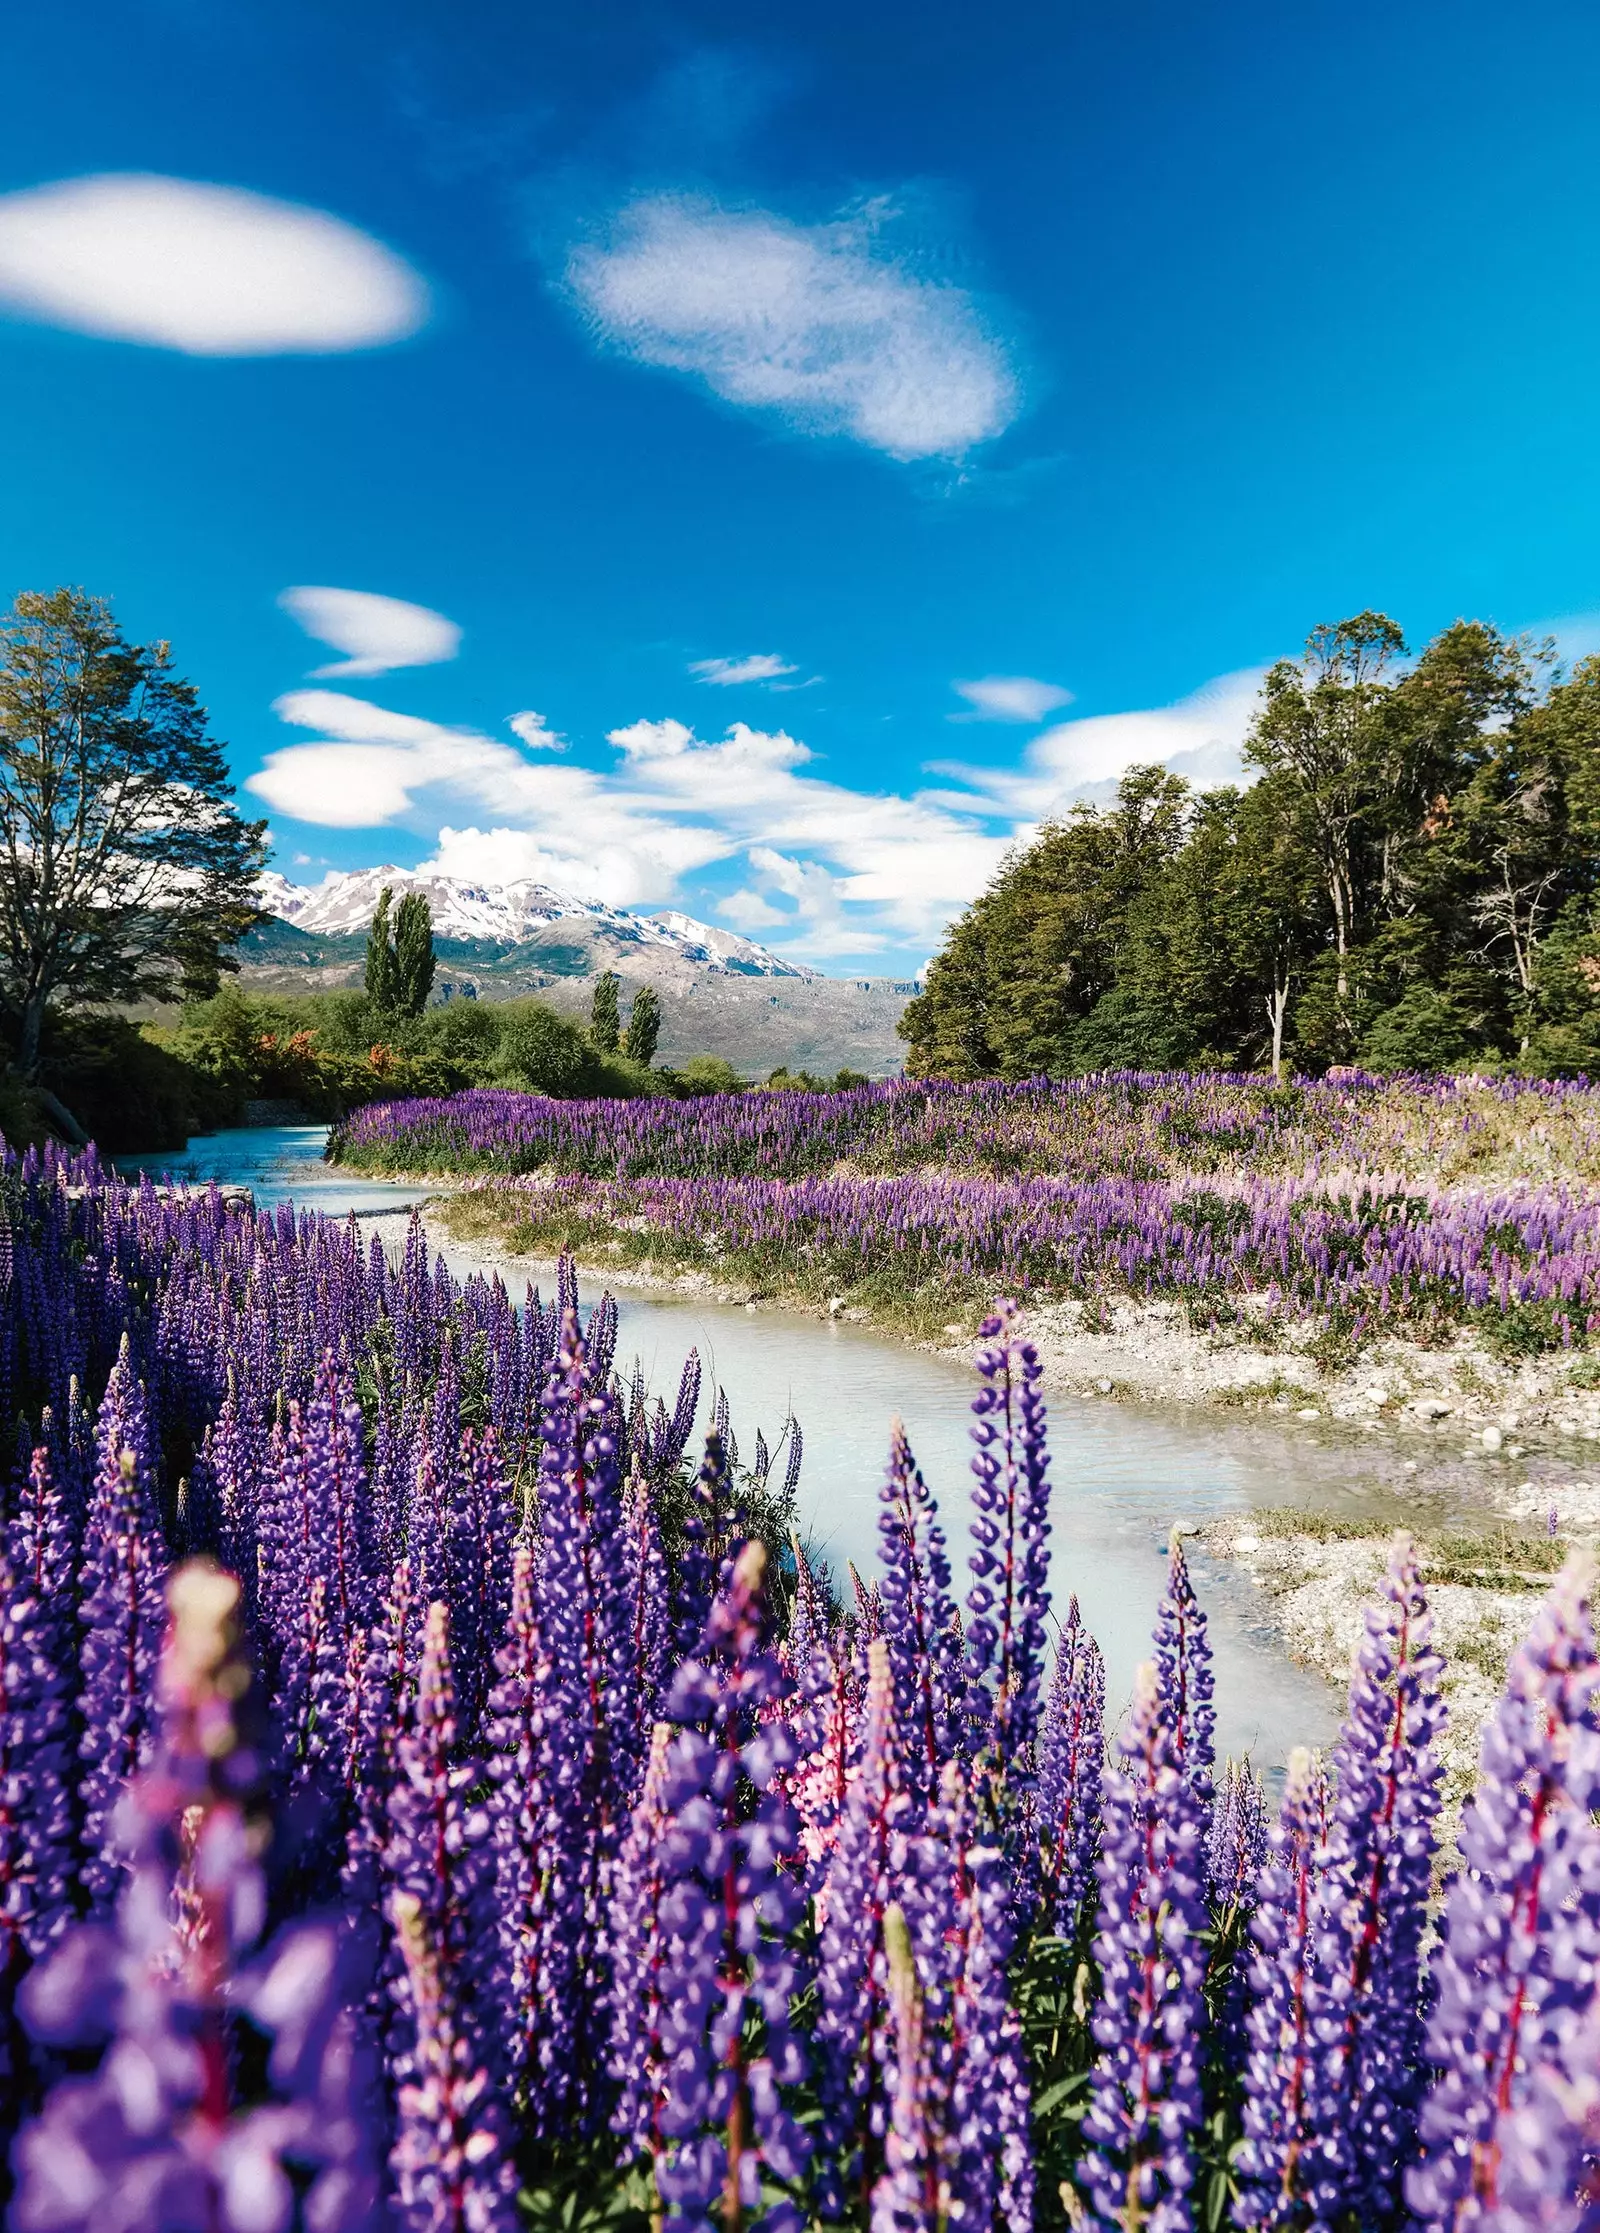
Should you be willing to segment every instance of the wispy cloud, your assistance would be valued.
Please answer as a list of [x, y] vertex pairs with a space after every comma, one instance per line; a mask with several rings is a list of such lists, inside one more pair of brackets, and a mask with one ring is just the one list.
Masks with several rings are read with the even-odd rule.
[[794, 674], [798, 669], [777, 654], [750, 654], [737, 658], [712, 658], [692, 663], [688, 671], [704, 683], [723, 687], [769, 682]]
[[317, 679], [376, 677], [394, 670], [449, 661], [457, 657], [462, 631], [458, 625], [428, 608], [375, 593], [328, 587], [296, 586], [282, 592], [277, 602], [309, 636], [347, 654], [346, 659], [312, 670]]
[[863, 793], [820, 776], [808, 746], [786, 733], [733, 724], [720, 739], [703, 739], [677, 720], [637, 721], [610, 733], [614, 765], [595, 769], [386, 708], [347, 693], [310, 689], [285, 694], [274, 709], [287, 725], [316, 734], [273, 752], [247, 786], [280, 814], [309, 824], [364, 829], [399, 823], [436, 831], [439, 865], [491, 881], [524, 874], [625, 905], [661, 904], [677, 898], [683, 877], [718, 863], [745, 862], [753, 889], [770, 893], [779, 921], [807, 951], [869, 951], [887, 942], [922, 948], [995, 869], [1006, 839], [986, 826], [990, 809], [939, 806], [916, 796]]
[[525, 710], [509, 716], [507, 724], [524, 745], [531, 749], [564, 752], [568, 746], [568, 740], [552, 730], [543, 715], [533, 710]]
[[[606, 761], [594, 766], [545, 750], [549, 732], [535, 715], [514, 742], [393, 711], [348, 692], [303, 688], [277, 700], [276, 713], [303, 737], [276, 750], [248, 787], [284, 817], [352, 830], [398, 823], [434, 840], [431, 867], [487, 883], [527, 877], [626, 907], [687, 904], [806, 959], [926, 954], [956, 914], [992, 880], [1008, 848], [1076, 799], [1101, 797], [1130, 764], [1161, 761], [1202, 784], [1237, 778], [1261, 671], [1224, 676], [1171, 707], [1063, 721], [1030, 740], [1010, 768], [936, 767], [945, 787], [876, 794], [833, 780], [800, 737], [739, 722], [708, 738], [680, 719], [641, 719], [609, 731]], [[715, 870], [721, 899], [685, 883]]]
[[429, 314], [428, 290], [409, 264], [373, 237], [327, 213], [231, 187], [144, 174], [112, 174], [78, 178], [0, 196], [0, 310], [97, 336], [212, 357], [343, 352], [394, 342], [420, 329]]
[[982, 799], [993, 811], [1014, 817], [1019, 825], [1033, 823], [1080, 799], [1101, 796], [1130, 766], [1162, 763], [1200, 787], [1243, 780], [1242, 747], [1256, 707], [1264, 669], [1253, 668], [1222, 676], [1169, 707], [1079, 718], [1055, 725], [1028, 742], [1018, 766], [1012, 769], [978, 768], [952, 762], [933, 762], [931, 771], [959, 779], [961, 791], [935, 794], [943, 804], [972, 811]]
[[1019, 407], [1018, 383], [1004, 349], [965, 290], [923, 275], [889, 245], [890, 206], [878, 201], [828, 224], [804, 227], [770, 211], [729, 209], [691, 197], [656, 195], [624, 207], [602, 238], [578, 244], [567, 257], [566, 284], [597, 336], [638, 361], [695, 376], [726, 402], [773, 412], [802, 433], [844, 435], [901, 461], [958, 458], [1008, 427]]
[[1072, 701], [1073, 693], [1066, 688], [1033, 678], [993, 676], [974, 680], [954, 682], [953, 687], [967, 702], [972, 711], [948, 716], [953, 721], [980, 719], [1034, 724]]

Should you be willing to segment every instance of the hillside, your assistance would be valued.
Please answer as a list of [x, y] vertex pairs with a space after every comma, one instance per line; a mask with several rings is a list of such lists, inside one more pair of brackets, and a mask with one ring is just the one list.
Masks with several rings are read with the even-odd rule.
[[295, 886], [273, 873], [263, 879], [264, 898], [275, 914], [242, 942], [240, 984], [246, 989], [289, 993], [352, 987], [362, 981], [366, 931], [383, 885], [424, 891], [435, 919], [439, 993], [499, 1001], [535, 994], [567, 1014], [587, 1014], [596, 975], [610, 969], [622, 977], [624, 1004], [634, 986], [649, 982], [662, 998], [664, 1023], [657, 1058], [670, 1065], [696, 1054], [718, 1054], [752, 1077], [783, 1065], [829, 1073], [846, 1066], [876, 1077], [898, 1074], [904, 1054], [895, 1026], [915, 986], [904, 980], [829, 978], [739, 936], [675, 911], [647, 917], [579, 900], [528, 880], [506, 886], [481, 886], [389, 868], [330, 876], [318, 887]]

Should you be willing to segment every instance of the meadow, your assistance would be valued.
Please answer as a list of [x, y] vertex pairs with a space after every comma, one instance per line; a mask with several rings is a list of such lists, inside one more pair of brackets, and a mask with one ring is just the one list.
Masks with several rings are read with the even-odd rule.
[[1275, 1806], [1249, 1763], [1217, 1760], [1207, 1619], [1174, 1542], [1147, 1662], [1110, 1736], [1099, 1652], [1048, 1546], [1049, 1453], [1037, 1358], [1003, 1307], [985, 1322], [973, 1404], [972, 1561], [959, 1601], [937, 1503], [901, 1433], [887, 1430], [878, 1573], [839, 1586], [789, 1534], [800, 1433], [741, 1455], [723, 1401], [696, 1443], [697, 1358], [668, 1406], [618, 1369], [611, 1306], [581, 1312], [570, 1265], [549, 1301], [446, 1275], [415, 1226], [396, 1261], [346, 1224], [124, 1185], [52, 1153], [5, 1165], [0, 1365], [19, 1436], [7, 1479], [0, 1598], [0, 2117], [12, 2128], [10, 2220], [22, 2233], [514, 2228], [1029, 2228], [1585, 2226], [1600, 2113], [1598, 1662], [1585, 1556], [1568, 1557], [1512, 1660], [1449, 1881], [1440, 1882], [1440, 1665], [1415, 1548], [1395, 1541], [1330, 1760], [1294, 1753]]
[[907, 1081], [827, 1095], [714, 1096], [687, 1103], [564, 1101], [492, 1091], [364, 1108], [334, 1132], [329, 1154], [356, 1169], [444, 1175], [467, 1190], [449, 1213], [460, 1231], [500, 1230], [519, 1248], [598, 1261], [700, 1269], [805, 1303], [842, 1298], [924, 1334], [1002, 1290], [1025, 1300], [1175, 1299], [1202, 1326], [1238, 1312], [1320, 1319], [1348, 1348], [1383, 1331], [1429, 1342], [1474, 1323], [1502, 1350], [1581, 1347], [1600, 1323], [1600, 1092], [1582, 1082], [1366, 1076], [1357, 1072], [1279, 1086], [1259, 1076], [1107, 1073], [1092, 1078], [1020, 1084]]

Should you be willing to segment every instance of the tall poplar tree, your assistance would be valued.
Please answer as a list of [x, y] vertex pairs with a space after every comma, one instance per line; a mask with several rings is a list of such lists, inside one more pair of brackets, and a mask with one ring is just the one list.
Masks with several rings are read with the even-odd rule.
[[422, 1015], [433, 985], [436, 968], [431, 911], [427, 896], [414, 890], [403, 895], [396, 913], [394, 935], [394, 1006], [402, 1016], [414, 1017]]

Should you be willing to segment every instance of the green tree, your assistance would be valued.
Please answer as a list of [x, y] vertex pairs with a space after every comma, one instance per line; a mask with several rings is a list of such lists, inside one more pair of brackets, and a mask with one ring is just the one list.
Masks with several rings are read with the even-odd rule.
[[1385, 755], [1386, 670], [1405, 649], [1402, 631], [1388, 616], [1368, 610], [1340, 623], [1318, 627], [1307, 640], [1304, 662], [1280, 661], [1270, 669], [1263, 685], [1263, 700], [1246, 744], [1246, 759], [1267, 772], [1281, 772], [1294, 783], [1303, 799], [1312, 843], [1331, 907], [1340, 1007], [1349, 1007], [1348, 957], [1358, 937], [1361, 917], [1358, 851], [1374, 776]]
[[412, 890], [401, 899], [395, 919], [393, 946], [393, 1005], [399, 1016], [418, 1017], [425, 1010], [434, 980], [436, 966], [431, 909], [424, 893]]
[[0, 624], [0, 1003], [23, 1077], [36, 1076], [48, 1010], [172, 994], [204, 998], [236, 964], [231, 949], [260, 914], [255, 886], [264, 858], [264, 824], [238, 818], [222, 753], [192, 686], [173, 674], [168, 645], [133, 646], [118, 632], [106, 602], [66, 588], [20, 595]]
[[1042, 1073], [1065, 1074], [1083, 1066], [1075, 1045], [1084, 1021], [1115, 984], [1132, 906], [1176, 856], [1184, 843], [1192, 801], [1187, 784], [1160, 767], [1128, 770], [1110, 810], [1076, 806], [1059, 822], [1047, 825], [1030, 848], [1009, 858], [995, 882], [956, 925], [929, 970], [924, 993], [908, 1004], [897, 1029], [910, 1045], [908, 1068], [916, 1075], [1024, 1077]]
[[573, 1095], [582, 1089], [591, 1065], [591, 1050], [579, 1026], [542, 1004], [531, 1002], [507, 1009], [499, 1034], [497, 1081], [528, 1092], [557, 1096]]
[[659, 999], [652, 987], [644, 985], [635, 993], [631, 1006], [624, 1048], [629, 1059], [646, 1070], [653, 1062], [660, 1033], [662, 1017]]
[[381, 1018], [395, 1013], [397, 986], [396, 959], [390, 912], [393, 895], [392, 887], [385, 886], [381, 892], [368, 934], [365, 961], [365, 992], [373, 1011]]
[[615, 972], [605, 971], [597, 977], [592, 995], [589, 1037], [595, 1050], [604, 1055], [616, 1054], [620, 1043], [620, 981]]

